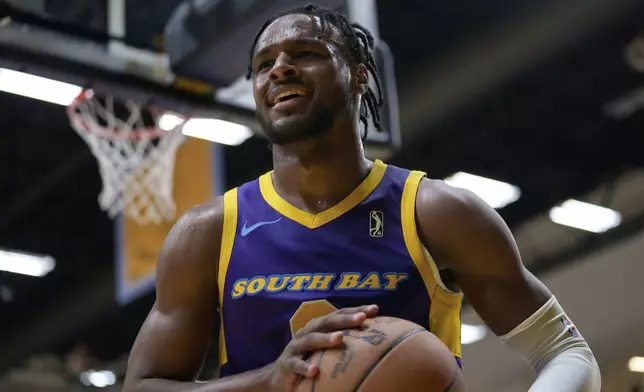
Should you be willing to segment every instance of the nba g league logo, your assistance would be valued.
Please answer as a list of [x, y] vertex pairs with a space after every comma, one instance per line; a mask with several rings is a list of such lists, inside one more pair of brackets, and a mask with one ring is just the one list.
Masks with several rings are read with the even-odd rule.
[[375, 210], [370, 211], [370, 237], [383, 237], [384, 233], [384, 216], [383, 212]]

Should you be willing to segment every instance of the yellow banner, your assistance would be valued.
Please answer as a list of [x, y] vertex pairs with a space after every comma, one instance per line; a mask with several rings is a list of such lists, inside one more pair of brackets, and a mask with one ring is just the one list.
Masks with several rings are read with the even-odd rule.
[[[175, 222], [141, 225], [127, 217], [122, 217], [117, 220], [116, 241], [117, 273], [117, 301], [122, 304], [129, 302], [139, 296], [153, 290], [154, 284], [154, 276], [158, 257], [165, 238]], [[220, 149], [211, 143], [200, 139], [190, 138], [178, 150], [176, 159], [174, 181], [174, 196], [177, 209], [176, 219], [191, 208], [207, 201], [223, 190], [216, 189], [221, 182], [219, 174], [223, 171], [221, 167], [214, 167], [222, 164], [216, 155], [220, 154]]]

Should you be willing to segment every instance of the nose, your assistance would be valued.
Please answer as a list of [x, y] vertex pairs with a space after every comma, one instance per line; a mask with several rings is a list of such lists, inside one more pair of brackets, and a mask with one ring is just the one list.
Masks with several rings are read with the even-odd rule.
[[270, 74], [270, 79], [273, 81], [279, 81], [288, 79], [299, 76], [299, 70], [292, 62], [292, 60], [287, 54], [283, 53], [278, 56], [272, 68]]

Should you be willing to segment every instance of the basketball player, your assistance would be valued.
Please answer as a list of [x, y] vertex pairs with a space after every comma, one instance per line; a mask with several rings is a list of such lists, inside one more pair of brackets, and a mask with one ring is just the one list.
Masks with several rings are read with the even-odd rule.
[[[361, 27], [348, 24], [346, 17], [315, 6], [306, 6], [271, 19], [262, 27], [251, 50], [249, 76], [253, 83], [258, 116], [272, 147], [274, 170], [206, 204], [187, 212], [170, 232], [161, 253], [157, 273], [157, 299], [133, 346], [124, 389], [129, 392], [219, 391], [293, 391], [297, 376], [314, 377], [318, 369], [301, 358], [305, 353], [341, 344], [341, 329], [356, 327], [377, 314], [403, 318], [425, 326], [444, 342], [460, 363], [460, 312], [463, 293], [494, 334], [533, 366], [538, 375], [530, 392], [600, 391], [600, 373], [592, 352], [550, 291], [523, 267], [511, 233], [497, 213], [472, 193], [427, 178], [421, 173], [366, 160], [358, 126], [370, 115], [377, 129], [379, 125], [380, 88], [370, 89], [369, 77], [379, 86], [378, 74], [372, 55], [373, 37]], [[194, 383], [209, 348], [217, 310], [221, 315], [219, 351], [222, 378], [204, 383]]]

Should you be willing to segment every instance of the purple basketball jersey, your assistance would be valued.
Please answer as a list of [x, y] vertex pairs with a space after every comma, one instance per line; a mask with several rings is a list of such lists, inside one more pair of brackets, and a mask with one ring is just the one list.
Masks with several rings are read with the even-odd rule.
[[[312, 319], [341, 308], [377, 303], [380, 308], [379, 315], [393, 316], [417, 323], [433, 332], [446, 343], [456, 356], [460, 356], [460, 315], [461, 295], [446, 291], [441, 284], [430, 256], [418, 256], [420, 242], [416, 233], [414, 211], [416, 190], [423, 173], [408, 171], [376, 161], [369, 175], [355, 191], [339, 204], [319, 214], [313, 214], [297, 209], [278, 196], [272, 185], [271, 172], [230, 192], [225, 197], [226, 214], [219, 276], [222, 325], [220, 345], [221, 376], [227, 376], [262, 367], [276, 360], [295, 332]], [[441, 305], [432, 311], [437, 291], [441, 298]]]

